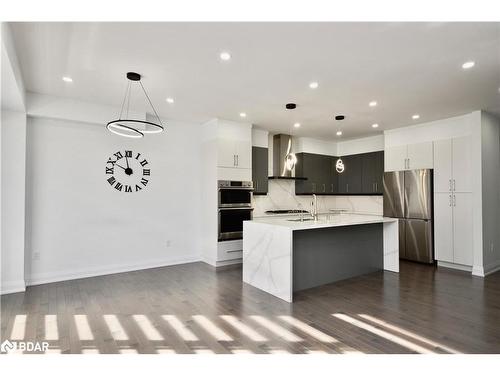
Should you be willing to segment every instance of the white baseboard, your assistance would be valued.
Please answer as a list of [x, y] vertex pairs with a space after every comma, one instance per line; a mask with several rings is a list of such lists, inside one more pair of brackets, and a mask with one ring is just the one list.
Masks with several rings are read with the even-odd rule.
[[473, 270], [474, 269], [470, 266], [457, 264], [443, 261], [438, 261], [438, 266], [441, 267], [449, 268], [459, 270], [468, 272], [472, 272]]
[[105, 267], [85, 269], [76, 270], [69, 272], [46, 273], [33, 275], [27, 280], [26, 285], [30, 286], [62, 281], [78, 279], [113, 274], [148, 269], [195, 262], [202, 261], [199, 255], [190, 257], [175, 259], [160, 259], [141, 263], [114, 265]]
[[22, 281], [8, 282], [2, 282], [0, 288], [0, 295], [9, 294], [13, 293], [24, 292], [26, 288], [26, 285], [24, 280], [20, 280]]
[[484, 269], [483, 266], [473, 266], [472, 270], [472, 274], [473, 276], [484, 277], [485, 275]]

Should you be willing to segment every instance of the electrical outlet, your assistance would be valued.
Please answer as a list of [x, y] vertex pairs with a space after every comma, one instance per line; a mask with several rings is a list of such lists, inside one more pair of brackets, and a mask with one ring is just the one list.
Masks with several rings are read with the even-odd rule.
[[172, 241], [168, 240], [166, 242], [166, 247], [170, 247], [171, 246], [171, 242]]
[[39, 260], [40, 258], [40, 253], [38, 252], [34, 252], [33, 255], [33, 260]]

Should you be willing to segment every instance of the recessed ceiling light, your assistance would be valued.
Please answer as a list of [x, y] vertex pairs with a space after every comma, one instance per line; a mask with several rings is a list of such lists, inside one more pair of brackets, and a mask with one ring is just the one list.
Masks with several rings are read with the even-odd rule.
[[231, 59], [231, 56], [229, 52], [221, 52], [220, 55], [220, 59], [224, 61], [227, 61]]
[[62, 77], [62, 80], [65, 82], [69, 83], [73, 82], [72, 78], [67, 76], [63, 76], [65, 77]]
[[170, 97], [169, 96], [166, 100], [169, 104], [173, 104], [174, 103], [174, 99]]
[[462, 66], [463, 69], [469, 69], [473, 67], [474, 67], [475, 63], [474, 61], [467, 61], [469, 62], [465, 62]]
[[315, 82], [311, 82], [309, 85], [309, 88], [314, 89], [318, 88], [319, 84], [320, 83], [313, 81]]
[[298, 128], [302, 125], [301, 124], [297, 122], [297, 123], [294, 124], [295, 129], [296, 128]]
[[337, 131], [336, 134], [337, 136], [341, 136], [343, 134], [342, 131]]
[[416, 120], [420, 118], [420, 115], [416, 114], [415, 113], [412, 117], [412, 119]]
[[372, 124], [372, 128], [377, 128], [380, 126], [376, 123], [374, 124]]
[[239, 114], [241, 116], [239, 117], [245, 118], [247, 116], [246, 113], [243, 112]]
[[369, 106], [372, 107], [378, 106], [377, 105], [377, 101], [371, 101], [370, 103], [369, 101]]

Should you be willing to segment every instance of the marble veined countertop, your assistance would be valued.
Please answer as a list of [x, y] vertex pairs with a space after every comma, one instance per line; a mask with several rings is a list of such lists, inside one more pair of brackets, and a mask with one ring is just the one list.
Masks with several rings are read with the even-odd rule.
[[[317, 221], [312, 220], [296, 221], [301, 217], [297, 214], [286, 216], [282, 215], [276, 216], [254, 218], [251, 222], [259, 224], [276, 225], [274, 226], [286, 227], [292, 230], [302, 230], [323, 228], [332, 227], [346, 226], [367, 224], [395, 222], [399, 219], [385, 217], [378, 215], [361, 214], [351, 213], [345, 213], [341, 214], [320, 214]], [[311, 219], [310, 215], [304, 213], [304, 219]]]

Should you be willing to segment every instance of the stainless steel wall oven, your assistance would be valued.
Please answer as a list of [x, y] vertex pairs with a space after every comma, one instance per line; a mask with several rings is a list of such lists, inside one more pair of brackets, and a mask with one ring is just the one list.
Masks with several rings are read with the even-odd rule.
[[243, 221], [252, 219], [253, 208], [252, 207], [252, 197], [253, 185], [251, 181], [232, 181], [222, 180], [218, 182], [218, 241], [242, 239], [243, 235]]

